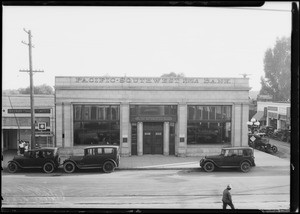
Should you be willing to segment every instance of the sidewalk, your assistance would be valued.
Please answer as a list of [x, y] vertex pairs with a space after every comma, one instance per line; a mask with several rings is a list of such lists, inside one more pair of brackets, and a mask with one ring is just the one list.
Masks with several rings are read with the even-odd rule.
[[[174, 156], [152, 155], [145, 155], [141, 156], [120, 157], [120, 164], [119, 169], [121, 170], [126, 169], [130, 170], [135, 169], [135, 170], [156, 169], [190, 169], [199, 168], [199, 162], [202, 157], [198, 156], [199, 157], [178, 157]], [[289, 167], [290, 163], [289, 159], [283, 159], [264, 152], [258, 151], [260, 150], [255, 150], [254, 152], [256, 167], [261, 167], [284, 166]], [[14, 155], [16, 155], [16, 150], [11, 150], [9, 151], [5, 151], [3, 156], [2, 167], [5, 169], [7, 166], [8, 161], [12, 160]]]

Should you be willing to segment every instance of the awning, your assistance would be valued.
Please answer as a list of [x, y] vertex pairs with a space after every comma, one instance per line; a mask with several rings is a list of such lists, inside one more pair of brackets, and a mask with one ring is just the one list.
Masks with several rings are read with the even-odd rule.
[[259, 121], [265, 121], [266, 119], [264, 116], [264, 112], [263, 111], [259, 111], [252, 117]]

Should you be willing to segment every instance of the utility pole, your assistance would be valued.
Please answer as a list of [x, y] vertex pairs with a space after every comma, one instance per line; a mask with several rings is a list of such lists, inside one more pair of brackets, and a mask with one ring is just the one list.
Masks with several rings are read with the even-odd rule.
[[20, 70], [20, 72], [29, 72], [30, 78], [30, 96], [31, 114], [31, 149], [34, 149], [36, 145], [35, 144], [35, 116], [34, 99], [34, 95], [33, 76], [33, 72], [44, 72], [41, 70], [37, 71], [33, 71], [32, 66], [32, 48], [34, 48], [33, 44], [32, 46], [31, 37], [32, 37], [30, 29], [28, 32], [25, 28], [24, 30], [28, 35], [28, 40], [29, 42], [27, 43], [23, 41], [22, 42], [23, 44], [28, 45], [29, 49], [29, 70]]

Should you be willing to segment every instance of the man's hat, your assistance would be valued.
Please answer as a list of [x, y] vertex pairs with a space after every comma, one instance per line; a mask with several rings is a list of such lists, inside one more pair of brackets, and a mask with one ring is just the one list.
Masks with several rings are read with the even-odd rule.
[[231, 189], [232, 188], [231, 184], [228, 184], [227, 189]]

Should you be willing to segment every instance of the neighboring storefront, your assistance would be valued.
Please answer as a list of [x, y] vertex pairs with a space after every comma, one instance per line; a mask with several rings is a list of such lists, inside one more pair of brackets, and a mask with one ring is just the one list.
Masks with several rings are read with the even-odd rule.
[[249, 78], [171, 78], [149, 77], [55, 77], [55, 84], [56, 94], [55, 98], [56, 114], [56, 140], [57, 146], [68, 147], [104, 144], [114, 144], [120, 146], [122, 155], [127, 156], [133, 155], [156, 154], [184, 156], [202, 155], [208, 153], [218, 153], [223, 146], [248, 146], [247, 127], [249, 108]]
[[272, 126], [276, 129], [290, 129], [291, 124], [290, 121], [290, 103], [269, 102], [257, 102], [257, 114], [253, 117], [259, 121], [263, 120], [266, 122], [260, 125]]
[[[1, 138], [1, 142], [2, 150], [17, 149], [18, 147], [18, 140], [22, 140], [26, 141], [31, 142], [31, 120], [30, 99], [30, 95], [2, 95], [2, 121]], [[37, 144], [41, 146], [54, 146], [55, 142], [54, 143], [55, 137], [54, 138], [55, 128], [55, 116], [54, 99], [54, 95], [34, 95], [36, 128], [35, 133], [36, 137], [35, 139]]]

